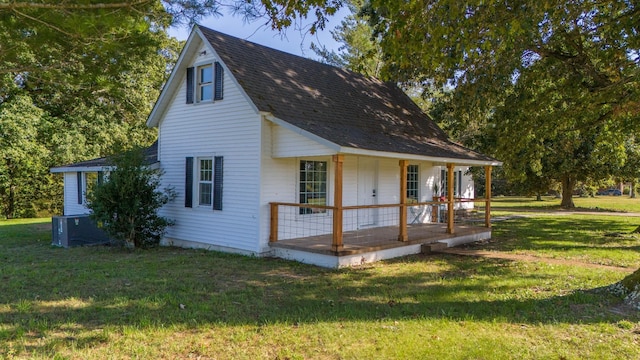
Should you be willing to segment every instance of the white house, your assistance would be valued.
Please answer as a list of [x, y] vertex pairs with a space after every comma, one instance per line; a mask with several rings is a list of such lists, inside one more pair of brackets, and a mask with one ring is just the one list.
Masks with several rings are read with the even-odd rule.
[[[445, 239], [477, 239], [490, 237], [489, 202], [481, 208], [486, 210], [486, 220], [472, 230], [463, 227], [452, 209], [474, 209], [480, 202], [467, 201], [474, 196], [473, 182], [466, 172], [469, 166], [481, 166], [488, 170], [500, 163], [496, 160], [456, 144], [395, 85], [232, 37], [201, 26], [195, 26], [189, 37], [173, 71], [147, 121], [148, 126], [158, 128], [158, 142], [148, 150], [164, 171], [163, 182], [177, 191], [178, 197], [162, 209], [162, 214], [176, 221], [168, 231], [163, 244], [225, 251], [261, 256], [277, 256], [325, 266], [337, 267], [419, 252], [422, 244]], [[64, 215], [86, 214], [83, 199], [87, 184], [95, 180], [104, 165], [104, 158], [53, 168], [52, 172], [64, 172], [65, 194]], [[446, 200], [434, 202], [439, 195], [446, 195]]]

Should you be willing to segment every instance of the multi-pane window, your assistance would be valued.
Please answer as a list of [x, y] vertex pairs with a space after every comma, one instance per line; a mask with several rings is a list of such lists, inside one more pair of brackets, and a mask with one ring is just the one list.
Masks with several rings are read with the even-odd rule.
[[211, 101], [213, 98], [213, 66], [209, 65], [198, 67], [198, 97], [199, 101]]
[[[300, 160], [300, 166], [299, 201], [302, 204], [327, 205], [327, 161], [314, 161]], [[320, 213], [319, 212], [323, 213], [327, 210], [314, 208], [300, 208], [300, 214]]]
[[198, 193], [199, 205], [204, 206], [212, 206], [213, 184], [213, 162], [211, 158], [200, 158], [198, 164]]
[[419, 165], [408, 165], [407, 170], [407, 199], [412, 199], [417, 201], [419, 198]]
[[205, 102], [210, 102], [223, 99], [223, 93], [224, 73], [223, 66], [217, 61], [212, 64], [205, 64], [195, 67], [188, 67], [186, 70], [186, 103], [189, 104]]

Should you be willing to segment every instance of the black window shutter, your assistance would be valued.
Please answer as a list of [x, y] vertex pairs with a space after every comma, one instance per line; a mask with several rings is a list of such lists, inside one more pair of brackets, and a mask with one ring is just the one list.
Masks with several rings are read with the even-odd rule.
[[82, 172], [77, 172], [77, 186], [78, 204], [82, 204], [83, 202], [83, 195]]
[[194, 67], [190, 67], [186, 69], [186, 103], [191, 105], [194, 101]]
[[104, 181], [104, 172], [102, 171], [98, 171], [97, 176], [97, 183], [98, 185], [102, 185]]
[[214, 100], [222, 100], [223, 98], [223, 69], [220, 63], [219, 62], [215, 62], [215, 74], [214, 95]]
[[193, 188], [193, 157], [186, 157], [186, 161], [185, 170], [186, 170], [185, 177], [185, 207], [192, 208]]
[[214, 159], [214, 183], [213, 206], [213, 210], [222, 210], [223, 176], [223, 156], [216, 156]]
[[461, 197], [462, 197], [462, 171], [459, 171], [458, 174], [458, 196]]

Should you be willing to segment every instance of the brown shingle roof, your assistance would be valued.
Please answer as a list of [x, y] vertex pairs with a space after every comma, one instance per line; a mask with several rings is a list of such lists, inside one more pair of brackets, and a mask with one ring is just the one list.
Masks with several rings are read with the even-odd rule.
[[277, 118], [341, 146], [369, 150], [458, 159], [496, 162], [493, 158], [481, 154], [449, 141], [447, 135], [405, 94], [395, 85], [373, 78], [266, 47], [199, 26], [201, 31], [259, 110], [271, 113]]
[[[52, 168], [55, 173], [55, 169], [68, 168], [76, 168], [99, 167], [106, 167], [110, 165], [108, 157], [102, 157], [70, 164]], [[145, 164], [149, 165], [157, 162], [158, 146], [158, 141], [155, 141], [154, 143], [144, 150]]]

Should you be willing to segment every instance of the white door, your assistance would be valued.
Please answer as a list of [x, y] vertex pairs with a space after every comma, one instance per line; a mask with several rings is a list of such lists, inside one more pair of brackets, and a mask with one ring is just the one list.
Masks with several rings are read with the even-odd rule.
[[[358, 161], [358, 205], [377, 205], [378, 162], [376, 159], [360, 157]], [[364, 227], [373, 226], [377, 224], [378, 209], [358, 209], [358, 227]]]

